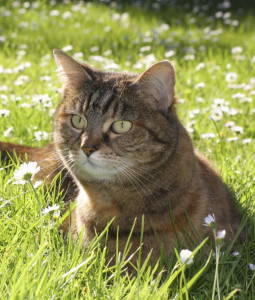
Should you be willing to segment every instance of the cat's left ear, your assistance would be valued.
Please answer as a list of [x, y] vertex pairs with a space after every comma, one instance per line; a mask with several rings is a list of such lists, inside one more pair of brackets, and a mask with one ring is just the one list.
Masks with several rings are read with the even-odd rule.
[[61, 50], [55, 49], [53, 51], [54, 57], [58, 67], [58, 71], [63, 87], [70, 86], [76, 86], [82, 84], [87, 81], [91, 81], [92, 79], [85, 67], [85, 66], [81, 64]]
[[162, 61], [155, 64], [148, 69], [138, 77], [135, 81], [135, 83], [139, 84], [139, 88], [142, 93], [151, 104], [155, 108], [153, 109], [164, 111], [170, 107], [174, 100], [175, 71], [173, 65], [168, 61]]

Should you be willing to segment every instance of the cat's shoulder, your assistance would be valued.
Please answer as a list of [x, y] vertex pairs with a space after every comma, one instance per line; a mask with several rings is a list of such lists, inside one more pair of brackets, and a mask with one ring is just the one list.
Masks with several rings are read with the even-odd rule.
[[196, 149], [195, 148], [194, 152], [201, 174], [212, 179], [212, 180], [216, 179], [220, 180], [221, 177], [219, 172], [211, 161], [208, 159], [200, 152]]

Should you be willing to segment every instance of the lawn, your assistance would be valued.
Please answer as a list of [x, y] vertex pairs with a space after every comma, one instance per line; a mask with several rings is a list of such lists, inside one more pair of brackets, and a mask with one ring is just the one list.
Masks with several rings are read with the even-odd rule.
[[[0, 165], [0, 299], [180, 299], [219, 299], [255, 299], [255, 224], [253, 220], [255, 211], [255, 172], [254, 168], [255, 152], [255, 58], [254, 9], [243, 1], [241, 9], [229, 1], [197, 1], [194, 5], [181, 1], [149, 1], [109, 1], [95, 2], [46, 1], [0, 1], [0, 140], [35, 146], [43, 146], [52, 139], [52, 119], [57, 105], [60, 100], [60, 86], [52, 53], [53, 48], [62, 49], [72, 56], [104, 70], [141, 72], [157, 61], [168, 59], [174, 63], [176, 71], [176, 93], [179, 100], [177, 108], [181, 119], [190, 133], [196, 147], [211, 160], [233, 192], [244, 214], [244, 227], [250, 237], [244, 245], [226, 247], [225, 252], [213, 249], [211, 254], [195, 254], [191, 265], [182, 264], [178, 250], [167, 263], [167, 267], [142, 265], [133, 276], [124, 272], [128, 257], [121, 257], [111, 266], [106, 263], [106, 250], [98, 247], [99, 236], [85, 252], [80, 241], [73, 242], [71, 238], [64, 236], [61, 230], [64, 212], [61, 194], [52, 193], [41, 185], [34, 191], [30, 185], [14, 185], [12, 179], [18, 163]], [[52, 184], [51, 189], [57, 189], [56, 184]]]

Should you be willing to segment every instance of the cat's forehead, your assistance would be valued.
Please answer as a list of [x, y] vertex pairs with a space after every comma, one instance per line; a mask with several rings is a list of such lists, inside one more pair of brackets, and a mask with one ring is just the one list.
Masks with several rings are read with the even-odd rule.
[[93, 81], [88, 84], [85, 84], [77, 89], [68, 91], [65, 96], [65, 102], [70, 105], [75, 112], [85, 113], [90, 115], [95, 114], [100, 114], [105, 115], [109, 113], [112, 116], [123, 116], [130, 117], [136, 113], [136, 103], [135, 99], [136, 89], [133, 85], [133, 82], [137, 75], [130, 74], [114, 73], [103, 73], [101, 72], [95, 77]]
[[92, 83], [92, 87], [99, 90], [104, 91], [115, 90], [113, 91], [119, 92], [123, 91], [131, 86], [134, 81], [137, 77], [139, 75], [135, 74], [126, 72], [94, 72], [94, 79]]
[[83, 111], [94, 113], [100, 113], [103, 115], [109, 113], [113, 116], [117, 115], [122, 116], [134, 113], [134, 105], [133, 96], [128, 92], [130, 91], [128, 82], [125, 84], [120, 84], [117, 82], [113, 83], [111, 82], [107, 82], [100, 86], [92, 89], [86, 93], [86, 96], [84, 100]]

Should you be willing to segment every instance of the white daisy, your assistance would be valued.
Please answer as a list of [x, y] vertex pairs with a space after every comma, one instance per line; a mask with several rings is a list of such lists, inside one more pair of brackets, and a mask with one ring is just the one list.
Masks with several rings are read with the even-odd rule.
[[238, 76], [237, 74], [233, 72], [230, 72], [226, 74], [225, 77], [226, 81], [229, 82], [233, 82], [237, 80]]
[[249, 263], [249, 266], [250, 270], [255, 271], [255, 264], [253, 264]]
[[4, 137], [10, 137], [12, 134], [14, 130], [14, 127], [12, 126], [10, 127], [3, 132]]
[[190, 250], [184, 249], [182, 251], [181, 249], [180, 255], [180, 259], [183, 264], [189, 265], [193, 263], [193, 257], [191, 257], [192, 253]]
[[41, 181], [37, 181], [34, 183], [34, 187], [35, 189], [42, 185], [42, 181], [40, 180]]
[[37, 162], [27, 162], [29, 163], [24, 163], [20, 165], [20, 166], [14, 173], [13, 180], [15, 180], [14, 184], [19, 184], [23, 185], [27, 183], [32, 180], [35, 174], [40, 170], [40, 166], [37, 165]]
[[56, 211], [59, 210], [60, 206], [59, 208], [59, 205], [55, 204], [52, 206], [50, 206], [42, 210], [42, 214], [47, 214], [52, 211]]
[[242, 142], [242, 144], [248, 144], [252, 142], [252, 139], [250, 138], [246, 138], [248, 139], [243, 139]]
[[244, 131], [242, 127], [240, 126], [234, 126], [230, 129], [233, 131], [237, 133], [243, 133]]
[[58, 211], [54, 211], [53, 215], [53, 219], [56, 220], [60, 217], [60, 210], [56, 210]]
[[8, 117], [10, 115], [10, 111], [7, 109], [1, 109], [0, 112], [0, 117]]
[[231, 50], [231, 53], [234, 54], [239, 54], [243, 52], [243, 48], [239, 46], [235, 46], [237, 47], [233, 47]]
[[209, 227], [214, 228], [216, 227], [216, 222], [215, 215], [213, 214], [209, 214], [208, 216], [204, 218], [204, 223], [205, 221], [204, 225]]
[[46, 140], [48, 140], [49, 136], [49, 133], [44, 131], [36, 131], [35, 133], [34, 131], [34, 136], [37, 141]]
[[221, 240], [225, 238], [226, 232], [226, 230], [220, 230], [222, 231], [218, 231], [217, 234], [216, 238]]
[[216, 135], [213, 133], [202, 133], [201, 136], [202, 139], [206, 139], [215, 138]]
[[225, 140], [230, 142], [235, 141], [239, 139], [238, 137], [231, 137], [229, 138], [225, 138], [227, 139]]

